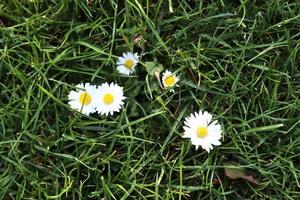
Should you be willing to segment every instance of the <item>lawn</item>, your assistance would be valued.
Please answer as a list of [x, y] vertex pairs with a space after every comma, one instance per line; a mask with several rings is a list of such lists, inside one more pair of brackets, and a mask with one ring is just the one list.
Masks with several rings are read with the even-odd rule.
[[[300, 193], [300, 2], [280, 0], [214, 0], [156, 0], [1, 0], [0, 5], [0, 199], [140, 199], [173, 200], [232, 199], [299, 199]], [[84, 114], [70, 106], [68, 95], [79, 83], [89, 83], [98, 86], [106, 82], [117, 84], [123, 88], [125, 98], [121, 109], [109, 116], [97, 113]], [[201, 110], [209, 112], [221, 126], [222, 132], [221, 143], [208, 152], [200, 146], [197, 150], [189, 138], [183, 138], [186, 117]], [[119, 56], [126, 52], [137, 53], [140, 59], [133, 73], [128, 76], [119, 72], [117, 63]], [[180, 78], [173, 92], [163, 86], [161, 78], [166, 69], [172, 72]]]

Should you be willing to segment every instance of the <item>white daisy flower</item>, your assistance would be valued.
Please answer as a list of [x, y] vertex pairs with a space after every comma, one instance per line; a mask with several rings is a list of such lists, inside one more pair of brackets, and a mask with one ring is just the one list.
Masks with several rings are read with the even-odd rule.
[[123, 88], [118, 85], [113, 83], [109, 84], [105, 82], [97, 88], [97, 105], [96, 110], [101, 114], [110, 115], [108, 114], [113, 115], [113, 112], [117, 112], [122, 108], [120, 107], [124, 104], [123, 100], [125, 99], [123, 92]]
[[163, 86], [168, 89], [172, 89], [170, 90], [174, 92], [174, 90], [172, 88], [176, 86], [178, 86], [178, 84], [176, 84], [179, 80], [179, 79], [175, 74], [170, 71], [167, 70], [163, 73], [162, 78]]
[[127, 53], [123, 53], [123, 56], [119, 57], [118, 56], [117, 66], [118, 64], [117, 68], [118, 72], [125, 75], [130, 75], [136, 69], [134, 69], [137, 64], [139, 61], [139, 57], [137, 53], [131, 54], [133, 53], [128, 52]]
[[68, 103], [71, 107], [72, 108], [77, 110], [83, 113], [84, 114], [89, 115], [90, 113], [95, 112], [95, 104], [96, 100], [95, 96], [96, 92], [96, 87], [87, 83], [85, 84], [80, 84], [76, 85], [77, 90], [76, 88], [75, 92], [73, 89], [69, 94], [68, 97], [69, 102]]
[[212, 120], [212, 115], [205, 111], [206, 112], [199, 111], [199, 113], [193, 113], [188, 117], [185, 118], [184, 125], [184, 134], [182, 137], [186, 138], [190, 138], [193, 145], [195, 145], [196, 149], [197, 150], [199, 146], [200, 146], [208, 152], [210, 152], [210, 150], [214, 147], [211, 145], [219, 145], [222, 143], [218, 140], [220, 140], [222, 136], [221, 133], [221, 127], [217, 120], [213, 121]]

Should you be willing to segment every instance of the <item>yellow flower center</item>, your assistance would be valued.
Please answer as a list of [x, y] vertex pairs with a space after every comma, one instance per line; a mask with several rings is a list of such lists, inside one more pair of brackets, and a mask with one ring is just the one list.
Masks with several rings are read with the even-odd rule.
[[131, 70], [132, 69], [134, 65], [134, 61], [132, 59], [128, 59], [124, 62], [124, 66], [129, 69]]
[[166, 77], [164, 81], [165, 81], [165, 85], [168, 87], [173, 86], [174, 85], [176, 81], [174, 76], [172, 75], [170, 75]]
[[108, 93], [103, 96], [103, 100], [106, 105], [108, 105], [112, 104], [114, 100], [114, 96], [110, 93]]
[[208, 135], [208, 131], [207, 127], [198, 127], [196, 131], [198, 137], [202, 138], [202, 139], [206, 137]]
[[79, 99], [79, 100], [82, 105], [86, 105], [85, 106], [90, 104], [92, 99], [91, 96], [92, 95], [90, 95], [86, 92], [82, 93], [81, 92]]

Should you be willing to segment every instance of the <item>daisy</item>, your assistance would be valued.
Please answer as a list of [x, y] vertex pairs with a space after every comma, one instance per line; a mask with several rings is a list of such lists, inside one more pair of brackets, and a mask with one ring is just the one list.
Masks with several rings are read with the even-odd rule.
[[123, 53], [123, 56], [119, 57], [118, 56], [117, 66], [118, 64], [117, 68], [118, 72], [125, 75], [130, 75], [136, 69], [134, 69], [137, 64], [139, 61], [139, 57], [137, 53], [131, 54], [133, 53], [128, 52], [127, 53]]
[[163, 86], [168, 89], [171, 89], [171, 91], [175, 92], [174, 91], [172, 88], [175, 86], [178, 86], [178, 84], [176, 84], [179, 80], [179, 79], [175, 74], [170, 71], [167, 70], [163, 73], [162, 78]]
[[82, 84], [83, 83], [76, 85], [76, 89], [77, 88], [75, 91], [73, 90], [69, 92], [68, 98], [69, 102], [68, 103], [71, 107], [72, 108], [77, 110], [83, 113], [84, 114], [88, 115], [93, 112], [95, 112], [95, 103], [96, 97], [95, 99], [96, 88], [95, 86], [88, 84], [90, 83]]
[[199, 146], [200, 146], [208, 152], [210, 152], [210, 150], [214, 147], [211, 145], [219, 145], [221, 144], [219, 140], [221, 139], [221, 127], [217, 120], [213, 121], [212, 120], [212, 115], [207, 112], [202, 112], [200, 109], [199, 113], [193, 113], [188, 117], [185, 118], [184, 125], [184, 133], [183, 138], [190, 138], [193, 145], [195, 145], [196, 149], [197, 150]]
[[117, 112], [122, 108], [120, 107], [124, 104], [123, 100], [126, 98], [123, 95], [123, 88], [118, 85], [113, 83], [109, 84], [106, 82], [105, 82], [97, 88], [97, 104], [96, 111], [97, 109], [98, 113], [108, 115], [113, 115], [113, 112]]

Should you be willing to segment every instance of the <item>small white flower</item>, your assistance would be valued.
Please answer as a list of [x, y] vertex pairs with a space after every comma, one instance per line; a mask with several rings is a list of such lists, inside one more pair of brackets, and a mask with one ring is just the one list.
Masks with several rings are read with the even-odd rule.
[[101, 114], [110, 115], [108, 114], [113, 115], [113, 112], [119, 112], [119, 111], [124, 103], [123, 101], [125, 98], [123, 92], [123, 88], [118, 85], [113, 83], [109, 84], [105, 82], [97, 88], [97, 105], [96, 110]]
[[135, 67], [139, 61], [139, 57], [137, 53], [131, 54], [133, 53], [128, 52], [127, 53], [123, 53], [123, 56], [119, 57], [118, 56], [117, 66], [118, 64], [117, 68], [118, 72], [125, 75], [129, 75], [135, 71]]
[[93, 112], [95, 112], [95, 104], [96, 100], [95, 96], [96, 92], [96, 87], [87, 83], [85, 84], [80, 84], [76, 85], [76, 89], [77, 88], [75, 91], [73, 90], [69, 92], [68, 98], [69, 102], [68, 103], [71, 107], [72, 108], [77, 110], [83, 113], [84, 114], [88, 115]]
[[175, 91], [171, 88], [175, 88], [174, 87], [179, 85], [177, 84], [176, 84], [179, 80], [179, 78], [173, 73], [167, 70], [163, 73], [162, 78], [163, 86], [168, 89], [172, 89], [170, 90], [174, 92]]
[[208, 152], [210, 152], [210, 150], [214, 147], [211, 145], [219, 145], [222, 143], [218, 140], [220, 140], [222, 136], [221, 133], [221, 127], [217, 120], [216, 120], [212, 122], [212, 115], [205, 111], [206, 112], [199, 111], [199, 113], [192, 113], [190, 116], [185, 118], [184, 125], [184, 134], [182, 137], [186, 138], [190, 138], [193, 145], [195, 145], [196, 149], [197, 150], [199, 146], [200, 146]]

